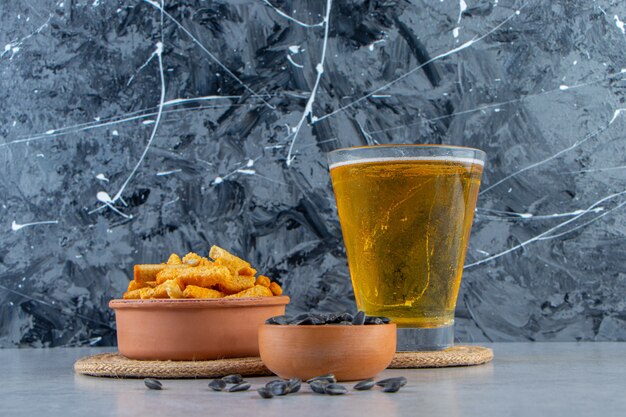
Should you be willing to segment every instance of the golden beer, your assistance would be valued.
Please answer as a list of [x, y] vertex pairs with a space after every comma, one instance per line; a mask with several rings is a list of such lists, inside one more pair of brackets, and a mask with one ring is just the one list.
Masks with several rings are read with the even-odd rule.
[[434, 328], [453, 325], [454, 314], [483, 166], [482, 160], [469, 158], [423, 157], [368, 158], [331, 164], [330, 171], [340, 219], [357, 306], [369, 315], [387, 316], [400, 327]]

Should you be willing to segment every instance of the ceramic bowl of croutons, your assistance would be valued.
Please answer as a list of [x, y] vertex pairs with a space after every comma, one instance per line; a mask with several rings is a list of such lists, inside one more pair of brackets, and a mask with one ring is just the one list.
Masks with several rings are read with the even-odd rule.
[[133, 359], [148, 360], [201, 360], [255, 356], [259, 356], [258, 335], [259, 326], [269, 317], [284, 314], [286, 305], [290, 301], [288, 296], [273, 296], [275, 297], [216, 299], [158, 299], [136, 300], [112, 300], [109, 304], [116, 314], [118, 349], [123, 356]]
[[191, 253], [181, 258], [173, 254], [167, 263], [152, 265], [135, 265], [134, 277], [122, 299], [111, 300], [109, 306], [115, 311], [117, 328], [118, 350], [122, 355], [132, 359], [147, 360], [201, 360], [259, 356], [258, 335], [259, 326], [272, 316], [284, 314], [289, 297], [283, 295], [280, 286], [267, 277], [256, 273], [249, 263], [215, 246], [209, 252], [210, 259]]

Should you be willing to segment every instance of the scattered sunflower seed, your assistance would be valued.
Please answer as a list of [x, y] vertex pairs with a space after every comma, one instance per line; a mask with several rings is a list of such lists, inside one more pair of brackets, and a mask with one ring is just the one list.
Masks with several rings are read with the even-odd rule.
[[213, 379], [208, 385], [208, 387], [215, 391], [223, 391], [227, 384], [224, 380], [220, 379]]
[[262, 387], [261, 387], [257, 389], [258, 394], [263, 398], [268, 399], [273, 398], [273, 394], [272, 393], [269, 389]]
[[347, 393], [348, 392], [347, 388], [342, 385], [334, 383], [332, 383], [325, 386], [325, 393], [331, 395], [342, 395]]
[[221, 379], [226, 383], [231, 384], [239, 384], [244, 381], [243, 380], [242, 376], [239, 374], [233, 374], [225, 376]]
[[317, 380], [316, 381], [312, 381], [309, 385], [312, 391], [319, 394], [325, 394], [326, 392], [325, 387], [330, 384], [328, 384], [328, 382]]
[[310, 379], [306, 381], [306, 382], [310, 384], [315, 381], [320, 381], [328, 383], [336, 383], [337, 381], [334, 374], [328, 374], [324, 375], [321, 375]]
[[301, 387], [301, 380], [297, 378], [293, 378], [288, 381], [289, 393], [295, 393], [299, 391]]
[[383, 387], [390, 383], [399, 383], [401, 387], [405, 386], [408, 380], [404, 377], [392, 377], [394, 378], [389, 378], [381, 380], [376, 382], [376, 385], [379, 386]]
[[237, 392], [244, 391], [248, 390], [251, 386], [251, 384], [247, 382], [244, 381], [229, 388], [228, 391], [231, 392]]
[[284, 381], [278, 381], [278, 382], [271, 384], [268, 388], [274, 396], [282, 396], [287, 394], [290, 392], [288, 383]]
[[275, 379], [277, 380], [272, 380], [268, 382], [265, 384], [265, 388], [270, 389], [271, 389], [272, 386], [276, 384], [282, 383], [285, 382], [281, 379]]
[[152, 390], [161, 390], [162, 386], [161, 382], [155, 379], [149, 378], [144, 378], [144, 383], [146, 387]]
[[352, 324], [355, 325], [363, 325], [365, 322], [365, 314], [363, 311], [359, 311], [354, 317], [352, 321]]
[[403, 384], [399, 381], [391, 381], [384, 385], [382, 389], [383, 392], [392, 393], [399, 391], [399, 389], [405, 384]]
[[369, 390], [376, 385], [374, 380], [370, 378], [370, 379], [365, 380], [361, 381], [354, 385], [353, 389], [361, 391], [365, 390]]

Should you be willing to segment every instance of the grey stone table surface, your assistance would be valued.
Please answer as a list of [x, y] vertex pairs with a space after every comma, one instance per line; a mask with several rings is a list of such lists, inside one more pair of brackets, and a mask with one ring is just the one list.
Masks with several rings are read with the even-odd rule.
[[[300, 416], [304, 415], [329, 416], [483, 416], [623, 416], [626, 411], [626, 343], [611, 342], [597, 343], [505, 343], [487, 345], [494, 349], [495, 358], [492, 363], [480, 366], [437, 369], [387, 370], [378, 377], [405, 375], [410, 382], [399, 393], [387, 394], [380, 392], [351, 392], [343, 397], [330, 397], [311, 393], [305, 386], [299, 394], [267, 400], [261, 399], [256, 392], [226, 393], [213, 392], [208, 389], [206, 380], [163, 380], [164, 391], [148, 391], [141, 380], [98, 378], [73, 374], [72, 363], [83, 356], [112, 350], [99, 348], [9, 349], [0, 350], [0, 372], [3, 382], [0, 386], [0, 416], [154, 416], [234, 416], [239, 415], [262, 416]], [[253, 389], [271, 378], [249, 378]]]

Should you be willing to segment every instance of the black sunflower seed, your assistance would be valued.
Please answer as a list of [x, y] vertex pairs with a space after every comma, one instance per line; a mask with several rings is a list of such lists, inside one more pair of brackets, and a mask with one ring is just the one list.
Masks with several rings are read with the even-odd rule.
[[275, 384], [283, 383], [285, 381], [281, 379], [275, 379], [277, 380], [272, 380], [268, 382], [265, 384], [265, 388], [270, 389], [271, 389], [271, 385], [272, 386]]
[[302, 313], [294, 317], [292, 317], [288, 320], [288, 324], [296, 324], [299, 322], [309, 318], [309, 314], [305, 313]]
[[360, 325], [364, 324], [365, 320], [365, 314], [363, 311], [359, 311], [354, 317], [352, 321], [352, 324], [355, 325]]
[[365, 390], [369, 390], [373, 387], [375, 386], [375, 382], [372, 378], [365, 380], [361, 381], [354, 385], [353, 389], [362, 391]]
[[301, 380], [297, 378], [293, 378], [288, 381], [289, 391], [289, 393], [295, 393], [299, 391], [301, 387]]
[[340, 322], [345, 321], [352, 322], [353, 318], [352, 314], [348, 313], [343, 313], [339, 315], [337, 319], [339, 323]]
[[326, 316], [326, 323], [329, 324], [335, 324], [339, 322], [340, 314], [330, 313]]
[[261, 387], [257, 389], [258, 394], [263, 398], [268, 399], [273, 398], [273, 394], [272, 393], [269, 389], [262, 387]]
[[288, 317], [284, 315], [280, 315], [282, 316], [275, 316], [270, 318], [265, 321], [265, 323], [269, 324], [284, 325], [288, 324]]
[[209, 388], [210, 388], [215, 391], [223, 391], [227, 384], [224, 380], [220, 379], [214, 379], [208, 384]]
[[244, 391], [248, 390], [251, 386], [251, 384], [247, 382], [244, 381], [229, 388], [228, 391], [231, 392], [237, 392]]
[[317, 324], [324, 324], [328, 321], [327, 320], [328, 315], [323, 313], [312, 313], [311, 315], [310, 313], [310, 318]]
[[268, 387], [267, 388], [271, 391], [273, 395], [278, 396], [286, 395], [290, 392], [288, 383], [284, 381], [279, 381], [277, 382], [272, 384]]
[[376, 382], [376, 385], [379, 386], [383, 387], [390, 383], [396, 383], [396, 382], [400, 384], [400, 387], [406, 385], [407, 381], [408, 380], [404, 377], [392, 377], [394, 378], [389, 378], [381, 380]]
[[369, 316], [365, 318], [365, 325], [372, 325], [385, 324], [381, 318], [379, 317], [369, 317]]
[[390, 393], [394, 393], [398, 391], [403, 386], [405, 385], [400, 381], [391, 381], [386, 384], [382, 387], [382, 391], [385, 392]]
[[331, 395], [342, 395], [347, 393], [348, 392], [347, 388], [342, 385], [334, 383], [332, 383], [325, 386], [325, 393]]
[[326, 393], [325, 389], [326, 385], [330, 385], [328, 383], [324, 381], [316, 380], [317, 381], [312, 381], [309, 386], [313, 392], [320, 394], [324, 394]]
[[335, 374], [327, 374], [325, 375], [321, 375], [310, 379], [305, 382], [309, 383], [309, 384], [315, 381], [320, 381], [328, 383], [336, 383], [337, 381], [334, 375]]
[[152, 390], [161, 390], [162, 386], [161, 382], [155, 379], [149, 378], [144, 378], [144, 383], [146, 387]]
[[242, 376], [239, 374], [233, 374], [225, 376], [222, 379], [225, 383], [230, 384], [239, 384], [244, 381], [243, 380]]

